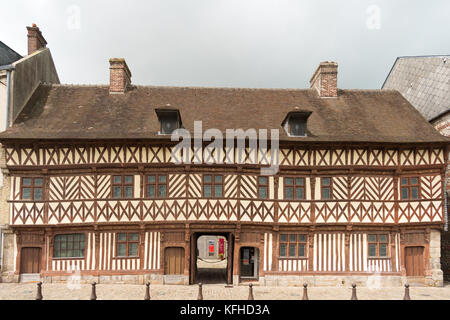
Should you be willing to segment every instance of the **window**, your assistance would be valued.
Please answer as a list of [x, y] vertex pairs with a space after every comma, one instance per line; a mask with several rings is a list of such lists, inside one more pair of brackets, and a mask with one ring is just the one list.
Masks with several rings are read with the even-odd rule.
[[138, 233], [117, 233], [117, 241], [116, 239], [117, 247], [116, 256], [119, 257], [137, 257], [138, 255], [138, 249], [139, 237]]
[[53, 252], [53, 258], [84, 258], [85, 254], [85, 234], [64, 234], [62, 235], [55, 235], [54, 239]]
[[203, 196], [206, 197], [214, 197], [219, 198], [223, 196], [223, 176], [221, 175], [203, 175]]
[[419, 178], [417, 177], [405, 177], [401, 178], [401, 199], [404, 200], [412, 200], [419, 199], [420, 195], [419, 182]]
[[329, 177], [325, 177], [321, 178], [321, 199], [323, 200], [327, 200], [332, 199], [332, 193], [331, 182], [331, 178]]
[[387, 257], [388, 255], [388, 236], [385, 234], [369, 234], [368, 237], [368, 241], [369, 257]]
[[268, 197], [268, 177], [258, 177], [258, 198], [263, 199], [269, 198]]
[[133, 176], [113, 176], [112, 187], [112, 197], [115, 198], [132, 198], [133, 196]]
[[149, 198], [163, 198], [167, 196], [167, 175], [165, 174], [154, 174], [152, 175], [147, 175], [146, 178], [146, 197]]
[[33, 201], [43, 200], [43, 178], [33, 178], [23, 177], [22, 179], [21, 190], [22, 200], [35, 200]]
[[308, 111], [294, 111], [288, 113], [285, 119], [283, 120], [282, 125], [289, 136], [302, 137], [307, 137], [307, 121], [312, 112]]
[[305, 199], [305, 178], [297, 177], [296, 178], [292, 177], [285, 177], [284, 180], [284, 185], [285, 199], [291, 199], [298, 200]]
[[160, 134], [172, 134], [172, 132], [181, 127], [180, 115], [178, 110], [164, 110], [158, 109], [154, 111], [156, 111], [158, 118], [160, 122]]
[[292, 136], [306, 136], [306, 120], [304, 117], [300, 116], [291, 116], [289, 120], [289, 134]]
[[303, 258], [307, 256], [306, 251], [307, 238], [305, 234], [280, 234], [280, 254], [279, 252], [280, 257], [289, 258]]

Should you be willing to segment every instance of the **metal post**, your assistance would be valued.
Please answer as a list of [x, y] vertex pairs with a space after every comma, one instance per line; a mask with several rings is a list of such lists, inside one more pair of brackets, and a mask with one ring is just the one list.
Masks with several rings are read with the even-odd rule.
[[42, 282], [38, 282], [37, 285], [37, 292], [35, 300], [43, 300], [42, 291]]
[[356, 293], [356, 284], [352, 284], [352, 293], [351, 300], [358, 300]]
[[409, 292], [409, 284], [405, 284], [405, 291], [403, 300], [411, 300]]
[[253, 284], [249, 284], [249, 293], [248, 300], [254, 300], [253, 291]]
[[147, 282], [146, 284], [146, 288], [144, 300], [150, 300], [150, 282]]
[[199, 283], [198, 291], [198, 295], [197, 300], [203, 300], [202, 287], [202, 283]]
[[96, 282], [93, 282], [92, 284], [92, 288], [91, 293], [90, 300], [97, 300], [96, 289]]
[[307, 283], [304, 283], [303, 288], [304, 286], [303, 292], [303, 296], [302, 300], [309, 300], [307, 290]]

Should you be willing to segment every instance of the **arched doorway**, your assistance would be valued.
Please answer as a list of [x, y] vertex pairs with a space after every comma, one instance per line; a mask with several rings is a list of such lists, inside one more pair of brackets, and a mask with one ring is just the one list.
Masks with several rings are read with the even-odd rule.
[[233, 252], [233, 235], [229, 232], [219, 232], [219, 233], [208, 231], [210, 232], [196, 232], [191, 235], [190, 284], [199, 283], [209, 283], [207, 284], [217, 283], [232, 284]]

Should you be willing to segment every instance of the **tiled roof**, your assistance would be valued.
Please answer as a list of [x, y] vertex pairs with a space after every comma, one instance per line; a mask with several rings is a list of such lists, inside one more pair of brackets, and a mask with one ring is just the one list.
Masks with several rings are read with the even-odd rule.
[[[42, 140], [68, 139], [72, 140], [143, 139], [171, 139], [157, 134], [161, 127], [154, 109], [163, 108], [179, 109], [184, 128], [193, 133], [194, 121], [203, 120], [203, 132], [210, 128], [216, 128], [225, 133], [226, 129], [279, 129], [280, 140], [296, 142], [378, 142], [382, 143], [445, 142], [449, 140], [438, 133], [399, 92], [390, 90], [339, 90], [337, 98], [320, 98], [314, 89], [260, 89], [136, 86], [124, 94], [109, 94], [109, 86], [41, 85], [16, 120], [13, 126], [0, 134], [0, 141], [11, 139]], [[307, 126], [308, 137], [288, 137], [281, 125], [283, 120], [289, 112], [298, 110], [311, 112]]]
[[382, 88], [400, 91], [407, 100], [429, 121], [450, 110], [450, 55], [444, 55], [440, 56], [398, 57]]
[[22, 58], [20, 55], [5, 44], [4, 43], [0, 41], [0, 66], [7, 65], [12, 63]]

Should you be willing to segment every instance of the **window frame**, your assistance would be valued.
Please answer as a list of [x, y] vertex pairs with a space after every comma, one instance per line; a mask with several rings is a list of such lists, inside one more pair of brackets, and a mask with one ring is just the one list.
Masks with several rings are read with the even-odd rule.
[[[211, 199], [216, 198], [216, 199], [220, 198], [224, 198], [224, 176], [223, 174], [209, 173], [206, 173], [202, 174], [202, 197], [205, 198]], [[206, 198], [204, 190], [205, 185], [207, 185], [211, 186], [211, 196]], [[220, 197], [215, 196], [215, 189], [216, 185], [220, 185], [222, 188], [222, 193]], [[215, 177], [217, 176], [221, 176], [221, 181], [222, 182], [218, 183], [215, 182]], [[205, 182], [205, 176], [211, 176], [211, 182]]]
[[[176, 130], [182, 128], [181, 117], [178, 109], [155, 109], [156, 115], [157, 113], [158, 120], [160, 124], [160, 130], [158, 131], [158, 135], [170, 135]], [[168, 133], [163, 132], [163, 122], [166, 120], [171, 118], [173, 116], [176, 123], [176, 127], [172, 132]]]
[[[111, 177], [111, 199], [130, 199], [134, 198], [134, 175], [126, 174], [113, 174]], [[125, 186], [131, 186], [132, 193], [130, 197], [126, 197], [124, 196], [125, 192]], [[121, 188], [121, 196], [119, 197], [114, 197], [114, 187], [118, 187], [119, 185]], [[131, 183], [125, 183], [125, 177], [129, 177], [128, 176], [132, 178], [132, 179]], [[115, 183], [114, 180], [115, 177], [121, 177], [121, 183]]]
[[[146, 173], [144, 177], [145, 180], [144, 185], [144, 198], [151, 199], [163, 199], [168, 197], [168, 174], [166, 173], [160, 173], [162, 174], [156, 173]], [[151, 185], [155, 186], [155, 196], [152, 197], [148, 195], [147, 190], [147, 186]], [[161, 185], [165, 185], [166, 189], [165, 196], [159, 196], [159, 186]], [[148, 181], [148, 177], [151, 176], [155, 176], [155, 182], [153, 183], [149, 183]], [[163, 183], [159, 182], [159, 177], [161, 176], [165, 176], [165, 182]]]
[[[20, 186], [20, 199], [24, 201], [44, 201], [45, 199], [45, 178], [43, 177], [36, 176], [30, 177], [24, 176], [26, 177], [21, 177]], [[25, 189], [26, 188], [31, 189], [31, 199], [24, 199], [23, 196], [23, 189]], [[37, 189], [41, 189], [42, 193], [42, 198], [36, 200], [34, 194], [34, 190]], [[23, 182], [24, 179], [31, 179], [31, 185], [29, 186], [25, 186]], [[36, 186], [35, 181], [37, 179], [41, 179], [42, 181], [42, 185], [40, 186]]]
[[[119, 231], [121, 232], [116, 232], [115, 237], [115, 253], [114, 258], [117, 259], [133, 259], [140, 258], [140, 233], [137, 231]], [[136, 256], [132, 256], [128, 255], [129, 253], [129, 244], [131, 243], [137, 243], [137, 254]], [[124, 242], [126, 245], [126, 251], [127, 255], [125, 256], [119, 256], [118, 253], [119, 249], [118, 251], [119, 244], [123, 244]], [[137, 234], [138, 238], [137, 240], [129, 240], [130, 233], [131, 234]], [[119, 240], [118, 234], [126, 234], [126, 240]]]
[[[288, 133], [290, 137], [306, 137], [307, 135], [307, 120], [308, 116], [304, 115], [291, 115], [288, 121]], [[302, 135], [293, 134], [293, 125], [296, 123], [294, 122], [298, 122], [302, 127], [303, 125], [303, 130], [304, 134]]]
[[[87, 251], [86, 248], [86, 240], [87, 236], [86, 233], [82, 232], [76, 233], [72, 232], [68, 232], [66, 233], [58, 233], [53, 235], [52, 242], [51, 251], [52, 249], [52, 260], [82, 260], [86, 258]], [[83, 235], [84, 239], [83, 244], [84, 242], [84, 246], [83, 250], [84, 252], [82, 256], [76, 257], [56, 257], [55, 254], [55, 247], [56, 241], [55, 241], [58, 236], [68, 236], [71, 235]], [[72, 243], [74, 242], [73, 240]]]
[[[257, 179], [257, 193], [258, 199], [269, 199], [269, 177], [267, 176], [258, 176]], [[260, 188], [265, 188], [266, 192], [266, 197], [261, 197], [260, 192]], [[266, 183], [265, 184], [260, 182], [261, 177], [266, 179]]]
[[[331, 176], [323, 176], [325, 177], [320, 177], [320, 198], [323, 202], [324, 201], [334, 200], [333, 193], [333, 180]], [[330, 197], [327, 199], [326, 200], [323, 196], [323, 189], [329, 189], [329, 191]], [[330, 179], [330, 184], [325, 186], [323, 184], [323, 179]]]
[[[367, 250], [368, 258], [371, 259], [390, 259], [390, 248], [389, 243], [390, 239], [388, 233], [367, 233]], [[386, 246], [386, 256], [380, 256], [380, 244], [385, 244]], [[370, 253], [370, 245], [375, 243], [376, 247], [376, 256], [371, 256]], [[376, 236], [376, 242], [369, 241], [369, 236], [373, 236], [371, 235]], [[380, 242], [380, 235], [382, 235], [386, 236], [386, 242]]]
[[[306, 233], [287, 232], [287, 233], [284, 232], [279, 234], [278, 243], [278, 249], [279, 259], [290, 259], [294, 260], [303, 259], [308, 259], [308, 234]], [[289, 256], [289, 248], [290, 244], [294, 244], [295, 243], [290, 241], [290, 236], [292, 235], [296, 235], [296, 239], [295, 244], [296, 244], [295, 251], [296, 255], [294, 256]], [[304, 245], [305, 256], [299, 256], [298, 252], [299, 248], [299, 245]], [[281, 245], [282, 245], [285, 244], [286, 246], [286, 256], [281, 256]], [[287, 237], [287, 241], [282, 241], [281, 239], [282, 235], [286, 235]], [[305, 237], [305, 241], [300, 241], [300, 235], [306, 236]]]
[[[283, 194], [284, 200], [295, 201], [299, 201], [306, 200], [306, 178], [302, 176], [284, 176], [283, 179]], [[286, 188], [288, 187], [292, 187], [293, 189], [293, 198], [287, 198], [286, 193]], [[303, 198], [298, 198], [300, 199], [296, 199], [297, 189], [303, 189]], [[290, 178], [294, 179], [293, 180], [293, 184], [291, 184], [287, 185], [285, 180]], [[297, 185], [296, 183], [296, 179], [303, 179], [303, 185]]]
[[[179, 129], [179, 123], [177, 115], [174, 113], [173, 115], [169, 114], [167, 114], [160, 116], [160, 132], [159, 130], [160, 135], [171, 135], [175, 130]], [[175, 129], [171, 132], [164, 132], [164, 123], [167, 122], [173, 122], [171, 121], [175, 122]]]
[[[411, 201], [418, 200], [422, 200], [421, 185], [421, 183], [420, 176], [401, 176], [400, 178], [399, 176], [400, 196], [400, 201], [406, 201], [413, 200]], [[412, 194], [411, 190], [415, 187], [419, 188], [418, 189], [418, 197], [415, 199], [412, 198]], [[403, 198], [402, 191], [405, 188], [409, 189], [408, 190], [408, 198]], [[402, 179], [408, 179], [406, 186], [402, 184]], [[417, 180], [417, 184], [413, 184], [411, 183], [411, 179], [413, 179], [416, 178]]]

